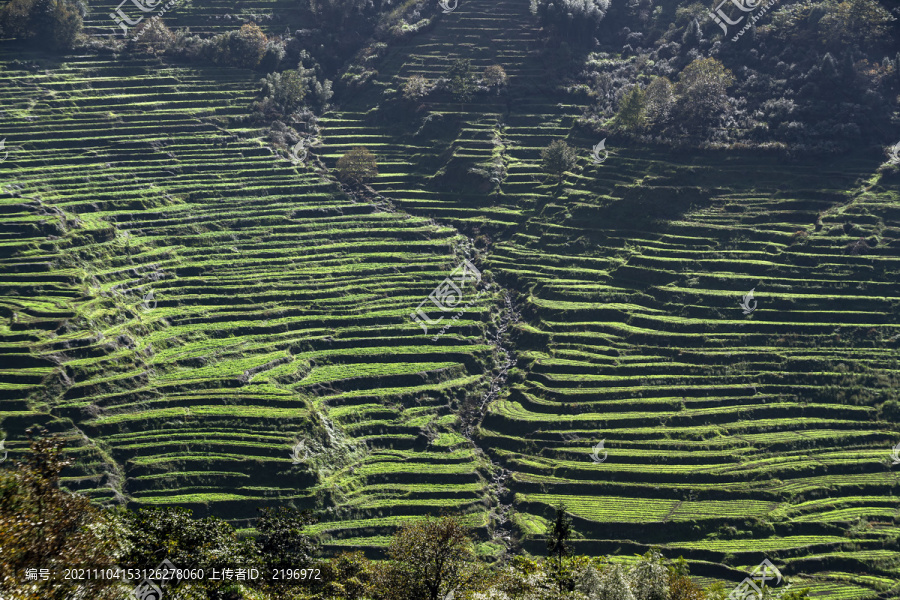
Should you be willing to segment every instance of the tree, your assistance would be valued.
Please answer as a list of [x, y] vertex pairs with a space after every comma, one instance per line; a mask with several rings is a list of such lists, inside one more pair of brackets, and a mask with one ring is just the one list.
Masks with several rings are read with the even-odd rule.
[[484, 71], [482, 77], [485, 86], [489, 88], [496, 88], [498, 91], [508, 83], [508, 77], [502, 66], [498, 65], [489, 65]]
[[180, 568], [225, 567], [236, 564], [249, 564], [255, 561], [256, 554], [252, 542], [240, 539], [232, 526], [224, 520], [214, 517], [194, 519], [191, 510], [178, 507], [140, 509], [136, 512], [126, 512], [123, 516], [128, 532], [128, 545], [130, 549], [123, 559], [123, 563], [142, 568], [155, 568], [165, 558]]
[[463, 525], [459, 517], [449, 516], [438, 518], [431, 517], [403, 525], [393, 537], [388, 553], [392, 561], [386, 568], [385, 584], [390, 597], [412, 600], [437, 600], [465, 585], [473, 578], [476, 568], [476, 561], [469, 529]]
[[875, 0], [847, 0], [837, 3], [831, 3], [828, 11], [821, 19], [818, 24], [823, 35], [825, 44], [845, 52], [848, 47], [857, 46], [867, 47], [879, 44], [888, 39], [890, 35], [891, 23], [894, 19], [888, 10], [884, 8]]
[[63, 455], [64, 441], [47, 436], [47, 432], [30, 429], [26, 431], [32, 439], [30, 453], [25, 460], [17, 463], [14, 470], [0, 472], [0, 551], [0, 589], [18, 600], [63, 600], [74, 597], [85, 597], [114, 600], [123, 597], [123, 591], [103, 580], [69, 581], [56, 579], [25, 582], [22, 575], [26, 568], [43, 569], [60, 572], [67, 566], [90, 566], [100, 569], [116, 565], [121, 546], [122, 530], [114, 513], [94, 507], [88, 499], [59, 489], [60, 471], [74, 462]]
[[447, 78], [449, 81], [450, 90], [456, 100], [460, 102], [466, 102], [470, 100], [473, 94], [473, 78], [471, 72], [471, 61], [468, 59], [456, 59], [448, 71]]
[[697, 18], [694, 18], [687, 26], [682, 36], [682, 43], [687, 46], [697, 46], [702, 40], [702, 32]]
[[27, 40], [32, 39], [51, 40], [53, 46], [62, 49], [70, 49], [83, 29], [83, 18], [88, 10], [83, 3], [72, 0], [12, 0], [0, 10], [0, 26], [7, 34], [19, 39]]
[[629, 585], [636, 600], [670, 600], [669, 593], [670, 570], [663, 564], [663, 557], [659, 552], [649, 551], [637, 563], [629, 569], [628, 576]]
[[646, 120], [646, 110], [645, 91], [638, 85], [634, 85], [629, 92], [625, 95], [620, 103], [619, 109], [615, 117], [615, 122], [617, 126], [630, 131], [636, 131], [642, 128]]
[[254, 68], [259, 64], [266, 51], [267, 39], [263, 31], [254, 22], [243, 25], [238, 31], [232, 31], [224, 35], [222, 41], [226, 61], [230, 64], [245, 68]]
[[645, 90], [644, 97], [645, 116], [648, 122], [652, 125], [664, 125], [668, 120], [672, 110], [672, 106], [675, 100], [674, 91], [674, 86], [668, 78], [662, 77], [655, 77]]
[[329, 598], [358, 599], [371, 597], [374, 589], [374, 580], [377, 567], [359, 551], [344, 552], [330, 560], [322, 562], [322, 571], [321, 575], [324, 589], [324, 597]]
[[136, 29], [135, 37], [130, 39], [128, 43], [139, 47], [142, 54], [160, 54], [164, 53], [171, 48], [175, 40], [175, 36], [167, 26], [159, 19], [148, 19], [141, 23]]
[[683, 120], [682, 125], [689, 129], [701, 129], [710, 124], [718, 122], [728, 109], [727, 89], [735, 82], [731, 71], [725, 69], [722, 63], [714, 58], [698, 58], [688, 65], [680, 74], [675, 90], [678, 100], [679, 114]]
[[560, 559], [567, 556], [571, 555], [571, 548], [568, 543], [573, 533], [571, 520], [568, 516], [566, 510], [566, 505], [561, 501], [556, 508], [555, 521], [548, 535], [547, 546], [548, 556]]
[[260, 80], [261, 88], [259, 95], [262, 99], [254, 104], [254, 108], [266, 118], [285, 118], [301, 108], [307, 95], [307, 83], [299, 71], [295, 70], [287, 70], [280, 73], [270, 73], [264, 79]]
[[258, 532], [257, 545], [267, 565], [273, 568], [292, 568], [297, 564], [308, 564], [312, 561], [317, 549], [317, 543], [312, 537], [304, 532], [305, 528], [318, 521], [310, 511], [302, 511], [286, 507], [258, 509], [260, 514], [256, 521], [255, 526]]
[[544, 23], [559, 27], [559, 36], [580, 43], [590, 42], [597, 26], [607, 14], [611, 4], [610, 0], [531, 0], [531, 10], [533, 14], [537, 14]]
[[378, 175], [377, 164], [376, 158], [369, 150], [364, 147], [354, 147], [339, 159], [336, 166], [341, 180], [357, 184], [361, 183]]
[[420, 75], [413, 75], [407, 79], [403, 87], [403, 95], [407, 100], [417, 101], [426, 96], [429, 92], [431, 87], [427, 79]]
[[571, 170], [575, 165], [577, 161], [577, 156], [575, 151], [566, 144], [565, 140], [554, 140], [550, 145], [542, 150], [541, 154], [544, 171], [549, 174], [557, 177], [559, 183], [561, 183], [565, 172]]

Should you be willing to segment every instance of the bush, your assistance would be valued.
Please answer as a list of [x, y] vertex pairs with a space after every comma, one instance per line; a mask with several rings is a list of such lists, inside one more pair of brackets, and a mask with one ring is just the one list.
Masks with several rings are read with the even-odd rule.
[[550, 175], [556, 176], [559, 182], [561, 182], [565, 172], [571, 170], [575, 165], [577, 161], [577, 156], [575, 150], [569, 147], [567, 143], [563, 140], [554, 140], [549, 146], [543, 149], [541, 153], [543, 170]]
[[357, 184], [361, 183], [378, 175], [377, 164], [376, 158], [369, 150], [364, 147], [355, 147], [349, 151], [338, 160], [336, 166], [341, 180]]

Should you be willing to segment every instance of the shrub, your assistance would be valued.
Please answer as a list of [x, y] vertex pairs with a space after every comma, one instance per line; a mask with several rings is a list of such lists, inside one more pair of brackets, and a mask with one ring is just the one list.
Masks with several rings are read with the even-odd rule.
[[558, 181], [561, 182], [565, 172], [571, 170], [575, 165], [577, 161], [577, 156], [575, 150], [569, 147], [567, 143], [563, 140], [554, 140], [549, 146], [543, 149], [541, 153], [543, 169], [549, 174], [557, 177]]
[[355, 147], [342, 156], [337, 162], [336, 166], [341, 180], [357, 184], [361, 183], [378, 175], [377, 164], [376, 158], [369, 150], [364, 147]]

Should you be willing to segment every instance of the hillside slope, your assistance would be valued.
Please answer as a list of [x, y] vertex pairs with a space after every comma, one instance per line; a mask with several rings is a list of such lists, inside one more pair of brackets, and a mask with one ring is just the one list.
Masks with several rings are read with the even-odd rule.
[[[608, 138], [609, 158], [600, 165], [591, 162], [591, 148], [599, 141], [573, 126], [579, 109], [551, 86], [553, 66], [541, 63], [534, 24], [524, 2], [472, 2], [462, 4], [433, 31], [398, 49], [378, 66], [379, 82], [324, 121], [325, 150], [333, 161], [354, 144], [367, 144], [385, 165], [373, 187], [410, 212], [433, 216], [493, 242], [484, 264], [506, 287], [517, 291], [522, 319], [512, 334], [519, 376], [490, 407], [475, 443], [512, 474], [505, 481], [527, 549], [541, 552], [540, 534], [557, 501], [566, 501], [585, 540], [578, 548], [589, 553], [641, 550], [660, 544], [669, 555], [750, 568], [766, 555], [792, 574], [804, 574], [819, 582], [818, 593], [870, 598], [900, 576], [897, 547], [898, 475], [889, 458], [899, 436], [896, 421], [885, 416], [885, 402], [896, 401], [900, 227], [896, 181], [875, 174], [881, 157], [863, 155], [807, 163], [748, 153], [694, 153], [633, 146]], [[472, 60], [474, 72], [498, 63], [510, 74], [509, 91], [499, 96], [481, 94], [468, 104], [431, 98], [406, 110], [385, 101], [412, 74], [438, 80], [458, 57]], [[539, 150], [557, 137], [582, 150], [579, 165], [560, 190], [543, 178]], [[478, 174], [498, 164], [505, 174], [499, 185]], [[746, 316], [739, 302], [753, 289], [757, 309]], [[593, 461], [592, 448], [603, 439], [604, 447]]]
[[[134, 507], [175, 503], [246, 524], [258, 506], [287, 503], [330, 511], [319, 526], [329, 549], [364, 548], [376, 554], [399, 523], [423, 514], [463, 510], [491, 554], [504, 550], [506, 535], [537, 553], [554, 504], [563, 500], [575, 518], [581, 552], [630, 554], [654, 545], [691, 561], [695, 574], [738, 579], [765, 556], [824, 598], [893, 598], [900, 575], [900, 481], [890, 456], [900, 431], [891, 411], [898, 387], [900, 219], [896, 178], [877, 172], [881, 157], [856, 154], [827, 162], [788, 162], [760, 153], [689, 153], [607, 139], [608, 159], [594, 165], [590, 149], [600, 140], [575, 126], [581, 108], [557, 86], [557, 66], [543, 59], [540, 34], [525, 0], [467, 0], [429, 31], [387, 51], [371, 86], [336, 99], [307, 165], [293, 163], [226, 119], [246, 113], [256, 86], [252, 72], [172, 67], [159, 61], [71, 56], [58, 63], [36, 55], [0, 55], [7, 159], [3, 162], [0, 349], [3, 427], [14, 455], [25, 447], [21, 431], [37, 421], [70, 437], [81, 460], [65, 483], [102, 501], [128, 501]], [[511, 78], [508, 89], [462, 103], [438, 96], [411, 105], [396, 98], [410, 75], [439, 79], [456, 58], [470, 58], [476, 71], [500, 63]], [[466, 257], [482, 269], [483, 282], [466, 290], [464, 315], [434, 342], [409, 316]], [[347, 150], [360, 144], [377, 154], [380, 174], [367, 193], [352, 194], [338, 186], [329, 170]], [[539, 150], [558, 137], [581, 150], [579, 164], [560, 187], [544, 179]], [[746, 316], [738, 303], [752, 288], [757, 309]]]

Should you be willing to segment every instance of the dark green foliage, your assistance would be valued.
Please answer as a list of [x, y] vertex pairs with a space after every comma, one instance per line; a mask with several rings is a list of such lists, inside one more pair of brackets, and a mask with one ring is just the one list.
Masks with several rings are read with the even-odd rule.
[[259, 509], [260, 515], [255, 524], [258, 534], [257, 543], [267, 566], [274, 568], [293, 568], [298, 564], [310, 564], [317, 549], [317, 542], [303, 531], [306, 527], [318, 521], [310, 511], [302, 511], [285, 507]]
[[471, 66], [471, 61], [468, 59], [456, 59], [448, 70], [447, 77], [449, 84], [449, 88], [455, 99], [460, 102], [468, 102], [471, 98], [474, 92], [474, 84]]
[[127, 540], [130, 550], [122, 559], [122, 563], [143, 568], [154, 568], [166, 558], [179, 568], [224, 568], [239, 565], [258, 565], [256, 549], [251, 540], [240, 540], [233, 528], [225, 521], [213, 517], [194, 519], [190, 510], [176, 507], [143, 509], [122, 514], [128, 532]]
[[92, 580], [83, 584], [70, 580], [60, 584], [58, 580], [29, 582], [23, 576], [26, 569], [49, 569], [57, 571], [69, 566], [90, 565], [99, 569], [114, 566], [115, 551], [119, 544], [115, 513], [92, 506], [87, 498], [59, 490], [60, 472], [74, 462], [63, 455], [64, 441], [48, 436], [46, 431], [27, 430], [28, 435], [34, 435], [28, 456], [13, 469], [0, 471], [0, 555], [0, 589], [20, 600], [66, 600], [77, 592], [89, 594], [92, 599], [115, 600], [121, 596], [103, 582]]
[[475, 575], [477, 564], [469, 529], [463, 525], [459, 517], [425, 518], [403, 526], [394, 536], [388, 552], [391, 561], [385, 566], [381, 579], [381, 596], [387, 600], [437, 600], [465, 585]]
[[571, 548], [568, 543], [572, 536], [573, 532], [571, 519], [568, 517], [565, 504], [562, 501], [556, 508], [555, 519], [552, 528], [548, 534], [547, 545], [548, 557], [560, 559], [571, 554]]
[[362, 183], [378, 175], [377, 162], [375, 157], [366, 147], [354, 147], [338, 160], [336, 167], [340, 178], [344, 181], [356, 184]]
[[645, 92], [639, 85], [635, 85], [626, 95], [620, 104], [619, 110], [616, 115], [615, 120], [616, 125], [622, 129], [635, 131], [642, 128], [646, 119]]
[[555, 35], [562, 39], [571, 40], [581, 44], [589, 43], [596, 30], [599, 23], [603, 20], [610, 8], [611, 0], [531, 0], [531, 11], [539, 16], [542, 22], [553, 27]]
[[86, 3], [69, 0], [13, 0], [0, 9], [0, 29], [7, 36], [25, 40], [34, 40], [44, 44], [49, 43], [58, 49], [71, 49], [83, 28], [83, 18], [87, 11]]
[[559, 182], [561, 182], [566, 171], [570, 171], [575, 165], [577, 161], [577, 155], [574, 149], [570, 148], [564, 140], [554, 140], [548, 147], [543, 149], [541, 153], [542, 163], [545, 172], [556, 177]]

